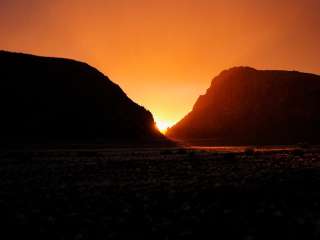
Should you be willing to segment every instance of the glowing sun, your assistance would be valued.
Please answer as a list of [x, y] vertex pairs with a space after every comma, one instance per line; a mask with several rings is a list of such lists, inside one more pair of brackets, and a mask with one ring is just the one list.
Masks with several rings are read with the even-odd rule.
[[167, 131], [167, 129], [171, 127], [174, 123], [170, 121], [160, 120], [156, 120], [155, 123], [156, 121], [156, 126], [161, 133], [165, 134]]

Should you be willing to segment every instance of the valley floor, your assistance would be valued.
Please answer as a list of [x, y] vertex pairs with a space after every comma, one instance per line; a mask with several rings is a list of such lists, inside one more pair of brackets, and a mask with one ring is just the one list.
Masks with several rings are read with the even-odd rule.
[[31, 238], [54, 239], [199, 239], [208, 237], [218, 239], [320, 239], [320, 148], [298, 149], [287, 147], [262, 149], [258, 151], [243, 148], [233, 149], [189, 148], [185, 149], [171, 148], [121, 149], [72, 149], [48, 150], [0, 151], [0, 203], [1, 239]]

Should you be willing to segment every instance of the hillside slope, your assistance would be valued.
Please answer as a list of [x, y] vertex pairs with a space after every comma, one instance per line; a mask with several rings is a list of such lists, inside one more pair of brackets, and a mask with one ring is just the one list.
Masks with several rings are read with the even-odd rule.
[[71, 60], [65, 59], [41, 57], [30, 55], [0, 51], [0, 107], [1, 111], [0, 126], [0, 140], [3, 144], [7, 142], [36, 143], [67, 142], [95, 142], [116, 144], [129, 143], [139, 143], [162, 142], [167, 140], [154, 128], [154, 121], [151, 113], [128, 98], [119, 86], [115, 84], [100, 72], [87, 64]]
[[220, 75], [213, 79], [211, 86], [204, 95], [200, 96], [194, 106], [192, 111], [166, 133], [169, 137], [189, 142], [205, 142], [211, 144], [230, 144], [234, 145], [257, 144], [292, 144], [300, 142], [305, 142], [320, 143], [320, 76], [312, 74], [289, 71], [258, 70], [248, 67], [236, 67], [231, 69], [223, 71]]

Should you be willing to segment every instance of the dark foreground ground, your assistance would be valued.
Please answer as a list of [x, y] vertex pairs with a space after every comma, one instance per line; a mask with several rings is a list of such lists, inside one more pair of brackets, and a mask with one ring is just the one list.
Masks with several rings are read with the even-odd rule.
[[320, 150], [315, 149], [301, 150], [285, 150], [252, 152], [224, 153], [206, 149], [157, 149], [65, 150], [0, 151], [0, 239], [167, 239], [320, 239]]

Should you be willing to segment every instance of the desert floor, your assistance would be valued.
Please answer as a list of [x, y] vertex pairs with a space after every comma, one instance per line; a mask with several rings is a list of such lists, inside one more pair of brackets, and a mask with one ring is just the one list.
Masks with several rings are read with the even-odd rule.
[[271, 147], [255, 150], [251, 148], [183, 148], [105, 149], [92, 147], [88, 149], [79, 148], [6, 150], [0, 150], [0, 203], [1, 239], [29, 238], [54, 239], [199, 239], [207, 238], [226, 239], [320, 239], [320, 148]]

